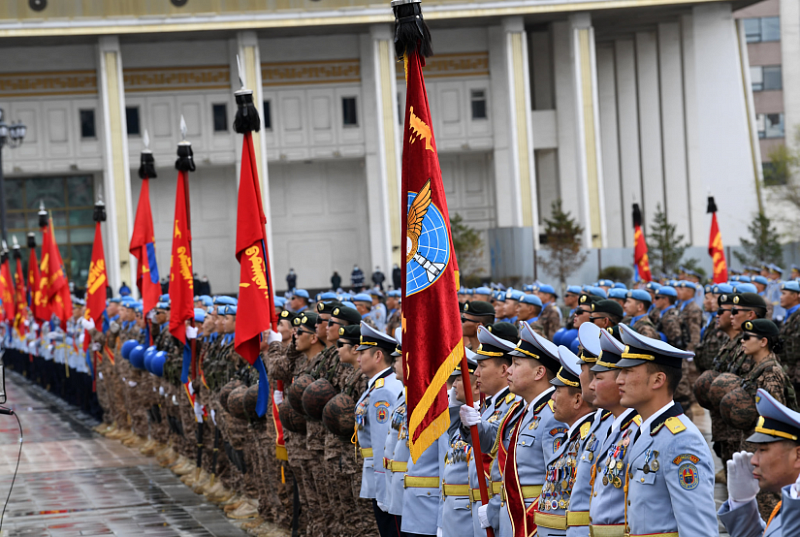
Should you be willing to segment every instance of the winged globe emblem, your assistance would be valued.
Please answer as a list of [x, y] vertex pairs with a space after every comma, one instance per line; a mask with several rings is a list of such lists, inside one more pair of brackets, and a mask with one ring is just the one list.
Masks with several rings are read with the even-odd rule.
[[[446, 266], [449, 256], [449, 241], [441, 214], [436, 206], [432, 204], [431, 182], [429, 179], [410, 202], [407, 220], [406, 263], [410, 270], [409, 281], [416, 280], [411, 273], [414, 269], [413, 265], [418, 265], [424, 272], [424, 281], [417, 284], [417, 291], [421, 290], [433, 283], [439, 276]], [[426, 233], [433, 236], [437, 244], [443, 245], [436, 250], [442, 253], [446, 252], [445, 259], [431, 259], [428, 253], [423, 254], [419, 249]], [[410, 198], [414, 193], [409, 193]]]

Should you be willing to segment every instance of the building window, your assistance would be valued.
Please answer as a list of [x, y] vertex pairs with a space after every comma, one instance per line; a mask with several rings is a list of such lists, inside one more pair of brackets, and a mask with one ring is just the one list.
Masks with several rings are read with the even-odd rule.
[[140, 128], [139, 107], [126, 107], [126, 114], [127, 132], [128, 136], [137, 136], [141, 134]]
[[214, 132], [228, 132], [227, 104], [213, 104], [212, 107]]
[[265, 130], [272, 130], [271, 113], [271, 104], [269, 100], [265, 100], [263, 103], [263, 121]]
[[345, 126], [358, 126], [358, 121], [356, 103], [356, 97], [342, 97], [343, 124]]
[[[67, 176], [16, 178], [5, 179], [8, 234], [16, 236], [21, 244], [25, 245], [27, 232], [35, 232], [39, 258], [42, 241], [38, 220], [39, 203], [43, 201], [52, 218], [57, 243], [70, 281], [74, 283], [76, 288], [83, 288], [87, 280], [94, 236], [93, 206], [95, 201], [94, 180], [91, 175]], [[22, 257], [24, 264], [27, 265], [28, 254], [24, 253]], [[26, 265], [23, 273], [28, 273]]]
[[765, 17], [763, 18], [754, 18], [744, 19], [744, 26], [746, 41], [749, 43], [780, 41], [780, 21], [779, 17]]
[[772, 186], [785, 185], [787, 182], [787, 171], [785, 166], [777, 166], [772, 162], [763, 162], [762, 167], [764, 182], [767, 186]]
[[773, 114], [756, 114], [756, 120], [758, 131], [758, 136], [763, 139], [768, 138], [782, 138], [785, 136], [784, 119], [784, 113], [775, 113]]
[[751, 66], [750, 69], [752, 89], [754, 92], [780, 90], [782, 89], [782, 74], [781, 65], [776, 66]]
[[95, 115], [94, 109], [83, 109], [79, 111], [81, 134], [81, 138], [88, 139], [92, 139], [96, 138]]
[[487, 119], [487, 114], [486, 91], [482, 89], [473, 89], [471, 92], [471, 114], [472, 120], [476, 120]]

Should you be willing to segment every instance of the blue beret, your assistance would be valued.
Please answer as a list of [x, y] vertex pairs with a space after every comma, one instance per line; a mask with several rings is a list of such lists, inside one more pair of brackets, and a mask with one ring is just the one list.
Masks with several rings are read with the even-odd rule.
[[293, 291], [293, 295], [299, 297], [307, 299], [311, 298], [310, 297], [308, 291], [304, 289], [296, 289]]
[[658, 289], [663, 286], [661, 284], [657, 282], [651, 281], [646, 284], [645, 288], [649, 290], [653, 290], [654, 291]]
[[465, 290], [465, 294], [468, 295], [474, 295], [474, 290], [471, 288], [469, 288]]
[[520, 302], [537, 306], [541, 307], [542, 303], [538, 296], [531, 294], [524, 294], [519, 300]]
[[501, 291], [497, 291], [499, 292], [495, 293], [495, 298], [496, 300], [501, 302], [505, 302], [506, 298], [505, 293]]
[[401, 297], [401, 291], [397, 289], [393, 289], [395, 290], [390, 290], [387, 294], [388, 297], [399, 298]]
[[485, 287], [479, 287], [475, 289], [475, 294], [477, 295], [490, 296], [493, 294], [491, 289], [487, 287], [483, 286]]
[[156, 306], [156, 309], [170, 309], [170, 305], [169, 302], [158, 302]]
[[[609, 289], [608, 296], [610, 298], [623, 299], [627, 298], [627, 290], [623, 289], [615, 288]], [[648, 296], [649, 298], [649, 293]]]
[[353, 302], [366, 302], [371, 304], [372, 302], [372, 298], [369, 294], [365, 293], [357, 293], [352, 299]]
[[566, 292], [567, 293], [578, 295], [582, 292], [582, 290], [580, 286], [572, 285], [567, 287]]
[[757, 288], [752, 283], [747, 283], [738, 282], [733, 286], [733, 290], [735, 294], [749, 293], [758, 293]]
[[534, 285], [530, 284], [525, 284], [527, 285], [523, 285], [523, 291], [527, 293], [532, 292], [534, 292]]
[[143, 313], [143, 307], [141, 303], [137, 303], [133, 308], [136, 313]]
[[677, 292], [674, 287], [668, 286], [663, 286], [655, 291], [656, 296], [666, 296], [677, 297]]
[[286, 300], [285, 298], [281, 297], [275, 297], [274, 300], [274, 305], [277, 307], [282, 308], [285, 306]]
[[237, 301], [235, 298], [223, 295], [218, 295], [220, 296], [215, 297], [214, 302], [213, 300], [214, 305], [237, 305]]
[[205, 319], [206, 314], [205, 310], [204, 310], [200, 308], [194, 308], [194, 318], [195, 322], [203, 323]]
[[751, 276], [741, 275], [737, 277], [737, 281], [745, 283], [749, 283], [752, 282]]
[[330, 291], [322, 293], [319, 296], [319, 300], [324, 301], [331, 301], [338, 300], [338, 296], [334, 292]]
[[346, 301], [342, 301], [342, 305], [349, 308], [354, 309], [356, 309], [355, 304], [352, 302], [345, 300]]
[[466, 288], [462, 286], [463, 287], [460, 287], [457, 293], [457, 294], [461, 295], [465, 295], [466, 293]]
[[525, 296], [523, 292], [517, 290], [511, 289], [509, 289], [506, 293], [506, 297], [507, 301], [509, 299], [519, 301], [521, 300], [523, 296]]
[[712, 290], [710, 292], [713, 294], [729, 294], [733, 293], [733, 287], [726, 283], [717, 284], [712, 286]]
[[237, 313], [237, 307], [233, 305], [225, 305], [218, 310], [219, 315], [236, 315]]
[[539, 292], [547, 293], [552, 295], [557, 296], [557, 295], [553, 286], [545, 284], [539, 287]]
[[608, 296], [605, 290], [604, 290], [599, 287], [591, 287], [588, 289], [588, 293], [592, 295], [600, 297], [605, 299], [609, 297]]
[[108, 303], [113, 303], [120, 304], [121, 302], [121, 298], [117, 297], [116, 297], [109, 299]]
[[159, 301], [162, 302], [169, 302], [170, 299], [169, 294], [163, 294], [159, 297]]
[[643, 302], [650, 303], [652, 302], [651, 295], [647, 291], [640, 289], [635, 289], [627, 292], [627, 298], [629, 298]]
[[781, 286], [781, 290], [793, 291], [794, 292], [800, 293], [800, 284], [796, 281], [786, 281], [788, 282], [784, 282]]
[[687, 288], [696, 289], [696, 287], [695, 283], [685, 280], [681, 280], [677, 283], [677, 287], [683, 288]]
[[618, 289], [622, 289], [627, 290], [627, 288], [625, 284], [621, 282], [615, 282], [614, 287]]
[[754, 277], [751, 280], [752, 282], [757, 283], [764, 285], [768, 285], [768, 279], [764, 277], [759, 275]]
[[608, 279], [602, 279], [597, 282], [597, 286], [600, 287], [614, 287], [614, 282]]
[[131, 307], [131, 304], [135, 304], [136, 300], [132, 297], [130, 296], [126, 296], [120, 300], [121, 304], [122, 305], [126, 307]]

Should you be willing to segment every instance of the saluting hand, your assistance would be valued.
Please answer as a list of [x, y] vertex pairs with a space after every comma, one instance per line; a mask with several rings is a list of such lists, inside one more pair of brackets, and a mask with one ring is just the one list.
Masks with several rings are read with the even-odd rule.
[[729, 499], [737, 503], [746, 503], [754, 499], [760, 490], [758, 482], [753, 476], [754, 466], [750, 463], [754, 454], [744, 451], [733, 454], [732, 460], [727, 461], [727, 484]]

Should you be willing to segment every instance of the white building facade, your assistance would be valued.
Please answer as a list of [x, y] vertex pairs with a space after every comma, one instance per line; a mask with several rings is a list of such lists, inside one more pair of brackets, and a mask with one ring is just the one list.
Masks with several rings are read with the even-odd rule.
[[[231, 130], [235, 109], [233, 91], [239, 88], [236, 55], [243, 60], [246, 84], [255, 90], [264, 125], [256, 139], [276, 288], [283, 289], [283, 276], [294, 267], [300, 287], [325, 288], [336, 270], [347, 284], [354, 263], [369, 273], [378, 265], [388, 274], [400, 257], [400, 178], [402, 105], [405, 93], [401, 67], [394, 58], [391, 11], [387, 5], [343, 0], [313, 2], [190, 0], [179, 8], [167, 2], [131, 3], [62, 0], [35, 12], [24, 1], [0, 5], [0, 104], [8, 120], [20, 120], [29, 127], [24, 146], [3, 153], [11, 235], [35, 229], [39, 199], [52, 209], [57, 236], [73, 282], [80, 288], [85, 281], [92, 238], [91, 204], [101, 192], [110, 214], [103, 230], [112, 287], [134, 280], [135, 265], [127, 250], [141, 183], [136, 172], [146, 129], [160, 176], [150, 184], [161, 275], [168, 270], [176, 179], [174, 168], [181, 115], [185, 118], [198, 169], [190, 176], [194, 270], [209, 277], [214, 292], [236, 292], [239, 273], [234, 256], [237, 187], [242, 138]], [[592, 247], [633, 247], [632, 202], [641, 204], [647, 224], [659, 205], [694, 246], [708, 241], [707, 195], [715, 195], [725, 244], [737, 244], [757, 208], [761, 167], [744, 32], [731, 13], [750, 2], [643, 0], [593, 1], [497, 1], [424, 3], [423, 10], [432, 31], [435, 56], [428, 60], [425, 75], [450, 213], [481, 232], [497, 227], [532, 227], [534, 238], [553, 201], [559, 199], [586, 229], [585, 244]]]

